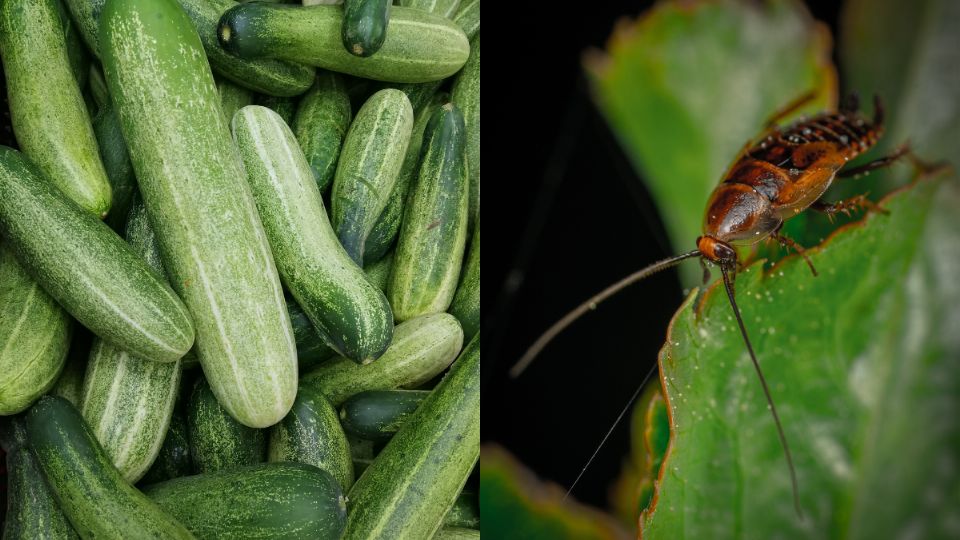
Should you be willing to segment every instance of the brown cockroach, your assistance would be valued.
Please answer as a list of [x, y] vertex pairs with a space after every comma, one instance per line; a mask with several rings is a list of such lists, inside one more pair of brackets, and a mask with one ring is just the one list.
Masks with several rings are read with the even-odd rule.
[[706, 262], [712, 263], [720, 268], [725, 289], [747, 350], [757, 373], [776, 426], [791, 478], [794, 503], [798, 515], [802, 515], [797, 479], [792, 457], [775, 405], [750, 341], [735, 298], [734, 282], [739, 260], [735, 246], [749, 246], [768, 238], [774, 239], [786, 248], [794, 249], [806, 261], [815, 277], [818, 273], [801, 246], [780, 232], [784, 221], [809, 208], [829, 215], [863, 208], [886, 213], [862, 195], [832, 203], [823, 202], [821, 198], [836, 177], [858, 176], [888, 165], [910, 152], [904, 145], [892, 154], [855, 168], [843, 169], [847, 163], [875, 145], [883, 132], [883, 109], [881, 101], [875, 96], [873, 119], [860, 115], [857, 95], [848, 97], [838, 111], [822, 113], [782, 128], [777, 126], [778, 121], [802, 107], [816, 96], [809, 92], [769, 118], [766, 130], [760, 138], [746, 144], [708, 200], [701, 235], [697, 240], [697, 249], [655, 263], [630, 275], [600, 292], [563, 317], [543, 334], [511, 369], [511, 376], [517, 377], [552, 339], [579, 317], [623, 288], [689, 258], [699, 257], [704, 269], [704, 282], [709, 278]]

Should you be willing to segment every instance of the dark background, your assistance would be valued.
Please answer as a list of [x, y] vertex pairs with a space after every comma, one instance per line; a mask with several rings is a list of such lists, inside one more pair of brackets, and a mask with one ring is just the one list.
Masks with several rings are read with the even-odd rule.
[[[647, 373], [653, 368], [669, 321], [684, 296], [675, 271], [664, 272], [613, 297], [557, 338], [519, 379], [511, 381], [505, 373], [542, 331], [571, 309], [612, 282], [652, 262], [673, 254], [659, 215], [645, 187], [592, 102], [581, 66], [581, 54], [589, 48], [602, 48], [619, 17], [634, 17], [652, 6], [653, 1], [607, 2], [572, 9], [535, 2], [510, 3], [511, 16], [495, 15], [496, 38], [487, 40], [488, 52], [493, 44], [496, 65], [494, 108], [488, 105], [486, 165], [487, 175], [487, 236], [483, 330], [484, 340], [482, 441], [503, 445], [540, 476], [568, 488]], [[608, 492], [629, 449], [629, 427], [626, 421], [617, 428], [573, 493], [577, 499], [599, 507], [608, 507]], [[807, 3], [812, 15], [835, 30], [840, 7], [837, 2]]]

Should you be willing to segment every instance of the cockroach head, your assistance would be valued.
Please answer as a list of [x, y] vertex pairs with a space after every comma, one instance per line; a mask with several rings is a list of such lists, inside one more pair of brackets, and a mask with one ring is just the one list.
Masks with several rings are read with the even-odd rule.
[[698, 248], [703, 257], [712, 262], [728, 268], [735, 267], [737, 260], [737, 254], [733, 247], [726, 243], [710, 236], [702, 236], [697, 239]]

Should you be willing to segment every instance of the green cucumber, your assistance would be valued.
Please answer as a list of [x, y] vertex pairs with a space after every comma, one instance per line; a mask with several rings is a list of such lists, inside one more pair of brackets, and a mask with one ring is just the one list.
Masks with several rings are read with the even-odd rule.
[[364, 267], [364, 272], [368, 280], [385, 294], [390, 273], [392, 268], [394, 253], [391, 251], [375, 262]]
[[[169, 363], [151, 362], [137, 358], [97, 337], [91, 350], [83, 385], [80, 409], [89, 426], [114, 464], [128, 482], [135, 483], [147, 472], [158, 455], [168, 429], [179, 387], [181, 376], [181, 360]], [[156, 238], [149, 224], [145, 208], [139, 200], [134, 202], [126, 227], [127, 241], [155, 272], [164, 275]]]
[[354, 473], [349, 444], [335, 409], [321, 394], [310, 388], [301, 386], [293, 407], [287, 417], [271, 429], [268, 453], [268, 462], [291, 462], [304, 463], [315, 466], [328, 472], [337, 480], [345, 493], [354, 482]]
[[341, 354], [360, 363], [369, 363], [383, 354], [390, 342], [393, 330], [391, 310], [383, 293], [367, 281], [360, 267], [355, 264], [340, 245], [328, 219], [311, 170], [290, 129], [276, 113], [265, 107], [253, 105], [242, 108], [233, 119], [233, 132], [247, 171], [247, 176], [283, 282], [328, 344]]
[[456, 14], [453, 19], [455, 23], [463, 29], [468, 39], [472, 40], [480, 30], [480, 9], [479, 0], [463, 0], [460, 5]]
[[37, 458], [38, 463], [62, 510], [81, 538], [195, 538], [186, 528], [127, 482], [112, 464], [77, 409], [62, 397], [44, 396], [28, 412], [26, 418], [27, 441]]
[[436, 533], [432, 538], [432, 540], [479, 540], [481, 536], [480, 530], [468, 528], [456, 527], [447, 527], [445, 526], [436, 532]]
[[169, 427], [158, 455], [148, 472], [142, 478], [139, 484], [151, 484], [189, 475], [192, 471], [192, 466], [186, 422], [182, 414], [175, 409], [174, 413], [171, 418]]
[[247, 182], [242, 162], [224, 119], [216, 87], [198, 36], [189, 18], [174, 0], [108, 0], [101, 15], [100, 40], [104, 69], [113, 102], [117, 108], [139, 187], [159, 240], [165, 268], [176, 291], [188, 306], [197, 330], [196, 352], [208, 381], [221, 404], [240, 422], [251, 427], [266, 427], [283, 419], [293, 403], [297, 385], [296, 348], [278, 273]]
[[315, 85], [303, 97], [298, 107], [292, 126], [297, 139], [310, 165], [319, 189], [322, 193], [333, 179], [343, 141], [351, 121], [351, 103], [342, 77], [336, 73], [325, 71], [319, 71]]
[[387, 205], [391, 191], [396, 183], [410, 138], [413, 125], [413, 113], [408, 99], [402, 91], [387, 88], [377, 92], [367, 100], [358, 112], [346, 135], [334, 179], [331, 196], [331, 221], [341, 243], [353, 260], [359, 265], [363, 264], [364, 245], [378, 218]]
[[103, 164], [112, 189], [112, 205], [111, 212], [105, 221], [115, 230], [120, 231], [125, 224], [136, 189], [136, 180], [116, 110], [109, 101], [109, 96], [105, 96], [107, 100], [102, 104], [93, 120], [93, 127]]
[[466, 131], [466, 158], [470, 189], [469, 218], [469, 230], [473, 230], [473, 225], [477, 220], [480, 209], [480, 38], [478, 34], [471, 43], [471, 55], [461, 72], [457, 75], [452, 88], [451, 99], [463, 114]]
[[104, 4], [106, 0], [63, 0], [72, 17], [78, 31], [89, 49], [95, 56], [99, 58], [98, 30], [98, 20]]
[[194, 331], [190, 315], [178, 297], [134, 251], [104, 223], [68, 199], [38, 172], [20, 153], [6, 147], [0, 147], [0, 223], [19, 261], [35, 280], [76, 319], [96, 334], [137, 356], [150, 360], [172, 362], [183, 356], [194, 343]]
[[233, 419], [218, 402], [206, 381], [201, 377], [196, 381], [187, 406], [187, 416], [188, 436], [195, 473], [207, 473], [260, 463], [264, 461], [266, 450], [266, 441], [265, 432], [261, 429], [247, 427]]
[[257, 95], [255, 99], [255, 103], [269, 108], [275, 112], [283, 119], [286, 124], [292, 126], [295, 113], [296, 113], [298, 100], [292, 97], [281, 97], [265, 95]]
[[359, 57], [368, 57], [379, 51], [384, 42], [389, 21], [391, 4], [391, 0], [343, 0], [343, 20], [341, 30], [341, 36], [344, 48], [350, 53]]
[[235, 113], [242, 108], [253, 103], [254, 95], [252, 91], [229, 81], [220, 78], [217, 82], [217, 88], [221, 98], [221, 106], [228, 126], [232, 120]]
[[75, 327], [65, 365], [58, 379], [48, 394], [62, 397], [79, 409], [81, 402], [83, 382], [93, 335], [86, 329], [79, 325]]
[[478, 217], [473, 234], [469, 251], [461, 273], [460, 280], [456, 293], [448, 311], [459, 320], [464, 331], [465, 339], [471, 339], [473, 335], [479, 331], [480, 325], [480, 221]]
[[77, 83], [77, 87], [82, 90], [86, 86], [91, 65], [90, 56], [79, 32], [72, 20], [66, 8], [61, 1], [57, 1], [55, 4], [61, 23], [64, 34], [64, 40], [69, 62], [71, 67], [71, 71]]
[[343, 529], [345, 520], [345, 502], [338, 484], [330, 474], [313, 466], [294, 463], [268, 463], [231, 470], [180, 478], [154, 485], [144, 487], [144, 493], [160, 506], [179, 520], [200, 539], [338, 539]]
[[444, 81], [440, 80], [424, 83], [414, 83], [392, 84], [384, 87], [391, 87], [396, 88], [402, 91], [407, 95], [413, 109], [418, 118], [422, 110], [435, 99], [439, 89]]
[[460, 0], [399, 0], [398, 5], [411, 8], [419, 9], [440, 15], [447, 18], [452, 18], [457, 11], [460, 4]]
[[106, 216], [111, 207], [111, 189], [100, 158], [94, 133], [84, 100], [70, 65], [57, 0], [6, 0], [0, 4], [0, 50], [6, 79], [11, 122], [20, 148], [53, 184], [81, 206], [101, 218]]
[[462, 115], [453, 104], [446, 104], [435, 111], [431, 117], [425, 131], [419, 171], [407, 200], [393, 267], [388, 287], [388, 295], [396, 320], [401, 321], [420, 315], [444, 311], [449, 307], [455, 293], [463, 258], [467, 229], [468, 184], [464, 159], [465, 132]]
[[480, 529], [480, 516], [478, 495], [474, 492], [469, 492], [465, 490], [460, 493], [455, 502], [448, 512], [444, 517], [443, 522], [443, 527], [459, 527], [471, 529]]
[[479, 457], [480, 433], [480, 337], [478, 334], [466, 347], [445, 377], [379, 454], [349, 492], [348, 517], [343, 539], [379, 538], [386, 534], [393, 538], [429, 538], [441, 527], [444, 518], [460, 493]]
[[314, 388], [322, 392], [334, 406], [338, 406], [351, 396], [364, 391], [416, 386], [429, 380], [444, 370], [456, 356], [462, 345], [462, 329], [454, 317], [444, 312], [416, 318], [401, 324], [395, 328], [393, 341], [382, 357], [375, 362], [367, 365], [358, 365], [348, 359], [339, 357], [322, 364], [303, 377], [302, 386]]
[[336, 355], [336, 351], [329, 347], [320, 336], [304, 311], [294, 299], [288, 297], [286, 301], [295, 337], [300, 371], [308, 370]]
[[417, 390], [379, 390], [362, 392], [353, 396], [344, 403], [339, 414], [343, 429], [358, 437], [381, 442], [388, 440], [398, 431], [400, 427], [428, 395], [431, 391]]
[[0, 245], [0, 416], [15, 414], [26, 409], [33, 401], [53, 387], [61, 373], [66, 361], [72, 330], [72, 319], [24, 270], [5, 242]]
[[341, 36], [345, 10], [338, 6], [319, 5], [307, 7], [251, 3], [238, 5], [222, 15], [218, 29], [220, 42], [226, 49], [244, 58], [274, 58], [302, 63], [370, 79], [397, 82], [424, 82], [442, 79], [454, 74], [462, 67], [469, 53], [469, 44], [463, 31], [450, 20], [418, 9], [391, 7], [389, 25], [381, 48], [372, 56], [363, 59], [345, 50]]

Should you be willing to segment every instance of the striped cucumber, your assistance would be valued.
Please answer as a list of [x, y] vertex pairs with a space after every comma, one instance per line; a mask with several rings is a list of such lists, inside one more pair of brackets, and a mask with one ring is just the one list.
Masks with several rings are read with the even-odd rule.
[[254, 95], [252, 91], [229, 81], [230, 80], [218, 79], [216, 85], [221, 98], [221, 105], [227, 125], [229, 125], [232, 120], [235, 113], [242, 108], [253, 103]]
[[205, 380], [201, 377], [196, 381], [187, 406], [187, 426], [194, 473], [207, 473], [260, 463], [264, 461], [266, 450], [266, 436], [263, 430], [246, 426], [234, 420], [219, 403]]
[[313, 466], [295, 463], [268, 463], [231, 470], [180, 478], [145, 487], [143, 492], [161, 507], [179, 520], [201, 539], [286, 539], [297, 538], [322, 540], [339, 538], [345, 523], [345, 502], [340, 487], [330, 474]]
[[37, 458], [38, 463], [62, 510], [81, 538], [195, 538], [186, 528], [127, 482], [112, 464], [77, 409], [62, 397], [44, 396], [28, 412], [26, 418], [27, 441]]
[[346, 492], [354, 482], [354, 472], [349, 444], [334, 407], [318, 392], [308, 387], [301, 386], [293, 407], [287, 417], [271, 429], [268, 453], [268, 462], [292, 462], [309, 464], [329, 472]]
[[457, 12], [453, 19], [456, 24], [461, 27], [469, 40], [472, 40], [480, 30], [480, 9], [479, 0], [463, 0], [460, 4]]
[[425, 131], [419, 172], [407, 200], [393, 267], [388, 285], [388, 295], [396, 320], [401, 321], [420, 315], [444, 311], [449, 307], [455, 293], [463, 257], [467, 229], [468, 189], [464, 156], [465, 131], [462, 116], [454, 104], [446, 104], [435, 111], [431, 117]]
[[243, 58], [274, 58], [302, 63], [370, 79], [395, 82], [424, 82], [442, 79], [454, 74], [462, 67], [469, 53], [469, 44], [463, 31], [449, 19], [417, 9], [392, 6], [384, 43], [377, 53], [367, 58], [356, 57], [345, 49], [340, 35], [345, 13], [342, 7], [323, 5], [307, 7], [250, 3], [236, 6], [223, 14], [218, 27], [220, 44]]
[[295, 300], [287, 297], [286, 301], [296, 341], [299, 368], [301, 372], [312, 368], [322, 362], [335, 356], [336, 352], [327, 345], [317, 332], [307, 315]]
[[140, 190], [160, 242], [164, 265], [173, 285], [190, 310], [197, 329], [196, 351], [208, 381], [221, 404], [240, 422], [251, 427], [266, 427], [283, 419], [293, 403], [297, 385], [296, 348], [277, 270], [247, 182], [242, 162], [225, 123], [217, 90], [199, 39], [189, 18], [173, 0], [108, 0], [101, 15], [100, 42], [105, 74], [113, 101], [118, 110]]
[[167, 432], [160, 450], [151, 467], [140, 481], [140, 485], [156, 483], [192, 474], [192, 466], [186, 422], [182, 413], [175, 407]]
[[322, 364], [304, 376], [302, 386], [317, 389], [335, 406], [339, 406], [348, 398], [363, 391], [411, 387], [424, 383], [443, 371], [454, 359], [462, 346], [463, 336], [459, 323], [451, 314], [439, 313], [416, 318], [398, 325], [395, 329], [393, 342], [381, 358], [369, 365], [358, 365], [348, 359], [339, 357]]
[[339, 414], [343, 429], [358, 437], [381, 442], [388, 440], [398, 431], [400, 427], [431, 392], [423, 390], [377, 390], [362, 392], [353, 396], [344, 403]]
[[460, 0], [399, 0], [398, 5], [406, 7], [414, 8], [423, 10], [440, 15], [447, 18], [452, 18], [457, 11], [460, 4]]
[[343, 141], [351, 121], [351, 106], [345, 83], [340, 75], [327, 71], [319, 71], [315, 85], [303, 97], [299, 105], [292, 125], [296, 137], [310, 165], [319, 189], [322, 193], [333, 179]]
[[368, 280], [385, 294], [389, 277], [392, 267], [394, 255], [392, 251], [375, 262], [364, 267], [364, 272]]
[[194, 343], [194, 330], [190, 315], [178, 297], [146, 263], [118, 236], [105, 224], [67, 198], [39, 173], [20, 153], [0, 146], [0, 224], [19, 261], [33, 278], [76, 319], [96, 334], [137, 356], [150, 360], [171, 362], [181, 358]]
[[469, 218], [469, 227], [471, 231], [478, 217], [480, 208], [480, 37], [478, 34], [471, 43], [471, 55], [461, 72], [457, 75], [452, 88], [451, 99], [463, 114], [466, 131], [466, 158], [470, 189]]
[[368, 57], [376, 53], [382, 46], [385, 38], [390, 16], [391, 0], [344, 0], [343, 7], [343, 20], [341, 28], [341, 36], [344, 48], [353, 55], [360, 57]]
[[461, 272], [460, 281], [452, 303], [448, 311], [459, 320], [464, 331], [465, 339], [471, 339], [473, 335], [479, 331], [480, 325], [480, 221], [478, 217], [473, 234], [469, 251]]
[[377, 92], [367, 100], [358, 112], [346, 135], [335, 175], [331, 196], [331, 220], [340, 242], [354, 261], [358, 264], [363, 265], [364, 245], [378, 218], [387, 205], [391, 191], [396, 183], [410, 138], [413, 125], [413, 113], [408, 99], [402, 91], [387, 88]]
[[[82, 389], [80, 409], [87, 422], [113, 463], [128, 482], [134, 483], [146, 473], [158, 455], [168, 429], [181, 379], [181, 360], [169, 363], [151, 362], [133, 356], [97, 337], [91, 349]], [[126, 227], [127, 241], [158, 275], [164, 275], [155, 235], [149, 225], [145, 208], [139, 200], [134, 202]]]
[[106, 216], [111, 206], [110, 185], [101, 162], [93, 129], [80, 89], [72, 72], [66, 46], [62, 20], [55, 0], [6, 0], [0, 4], [0, 49], [6, 78], [11, 120], [19, 147], [54, 185], [87, 210], [102, 218]]
[[455, 502], [479, 457], [480, 429], [480, 337], [478, 334], [465, 348], [446, 376], [378, 455], [349, 492], [348, 519], [343, 539], [380, 538], [387, 534], [392, 538], [430, 538], [442, 525], [443, 519]]

